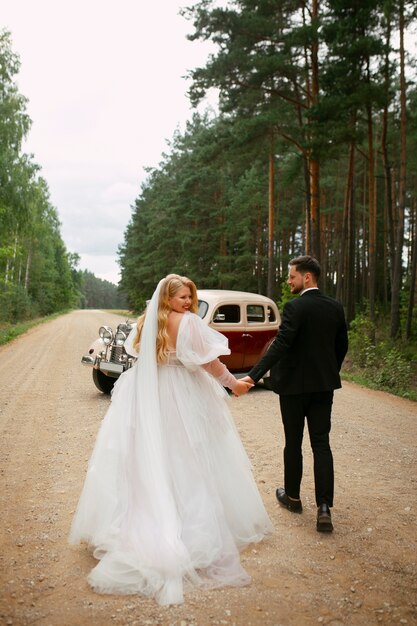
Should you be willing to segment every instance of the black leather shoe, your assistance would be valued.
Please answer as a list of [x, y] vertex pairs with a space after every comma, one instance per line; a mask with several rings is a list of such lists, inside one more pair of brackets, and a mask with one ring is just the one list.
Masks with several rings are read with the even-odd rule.
[[289, 498], [283, 488], [278, 488], [276, 491], [276, 496], [279, 503], [290, 511], [296, 513], [302, 513], [302, 505], [301, 500], [294, 500]]
[[332, 522], [330, 509], [327, 504], [323, 503], [318, 507], [317, 516], [317, 531], [322, 532], [333, 532], [333, 526]]

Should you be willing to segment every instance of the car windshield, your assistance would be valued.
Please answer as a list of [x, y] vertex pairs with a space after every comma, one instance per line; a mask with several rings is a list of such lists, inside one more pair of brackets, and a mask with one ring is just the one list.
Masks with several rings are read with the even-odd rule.
[[208, 308], [208, 303], [202, 300], [198, 300], [198, 315], [203, 319], [205, 316], [207, 312]]

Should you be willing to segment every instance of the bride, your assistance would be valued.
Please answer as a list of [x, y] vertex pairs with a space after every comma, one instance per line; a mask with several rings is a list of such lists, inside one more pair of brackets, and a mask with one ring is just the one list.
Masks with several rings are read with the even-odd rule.
[[234, 377], [217, 357], [231, 353], [224, 336], [206, 326], [198, 316], [196, 287], [190, 279], [172, 273], [159, 282], [145, 313], [138, 319], [137, 332], [132, 331], [127, 339], [126, 351], [139, 356], [136, 364], [119, 378], [114, 388], [111, 404], [103, 420], [89, 464], [85, 482], [70, 533], [70, 542], [88, 541], [98, 562], [87, 579], [96, 592], [124, 594], [140, 593], [153, 597], [162, 605], [183, 603], [183, 590], [193, 585], [202, 587], [241, 586], [249, 583], [251, 579], [240, 564], [239, 551], [250, 543], [259, 541], [273, 530], [253, 478], [250, 465], [226, 403], [225, 385], [236, 395], [244, 394], [251, 385]]

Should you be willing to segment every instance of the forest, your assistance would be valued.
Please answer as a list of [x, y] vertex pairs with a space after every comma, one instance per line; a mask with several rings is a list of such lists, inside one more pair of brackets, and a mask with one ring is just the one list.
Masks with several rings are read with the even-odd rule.
[[10, 323], [75, 307], [127, 307], [139, 313], [160, 277], [172, 271], [188, 275], [202, 288], [223, 288], [259, 292], [276, 300], [281, 308], [290, 296], [286, 284], [288, 260], [300, 254], [313, 254], [322, 263], [321, 289], [343, 303], [350, 330], [350, 363], [381, 388], [409, 388], [417, 380], [417, 193], [417, 81], [415, 52], [417, 5], [412, 0], [203, 0], [182, 11], [189, 24], [189, 40], [211, 42], [212, 50], [205, 65], [188, 70], [188, 95], [195, 111], [184, 127], [175, 130], [157, 167], [149, 168], [136, 198], [119, 252], [121, 279], [119, 287], [94, 283], [94, 277], [78, 268], [79, 256], [68, 252], [61, 237], [57, 210], [51, 203], [48, 186], [32, 156], [22, 153], [22, 143], [31, 126], [24, 97], [14, 83], [20, 65], [7, 31], [0, 32], [0, 320]]
[[125, 297], [119, 293], [116, 285], [95, 277], [92, 273], [78, 269], [80, 258], [78, 254], [68, 252], [62, 239], [57, 209], [52, 205], [47, 182], [41, 175], [40, 166], [34, 162], [32, 155], [25, 154], [22, 150], [22, 144], [31, 127], [31, 121], [26, 110], [27, 100], [18, 90], [15, 80], [20, 64], [18, 55], [13, 51], [11, 34], [3, 29], [0, 33], [0, 324], [6, 325], [30, 319], [49, 315], [75, 307], [86, 308], [118, 308], [126, 305]]
[[203, 0], [183, 13], [190, 23], [190, 40], [211, 41], [215, 49], [204, 66], [189, 71], [189, 98], [196, 107], [214, 92], [218, 98], [218, 108], [195, 113], [183, 131], [176, 131], [158, 167], [150, 169], [139, 194], [119, 252], [122, 271], [122, 288], [127, 292], [130, 304], [139, 310], [158, 278], [171, 270], [190, 275], [201, 288], [229, 288], [261, 292], [277, 300], [283, 299], [289, 258], [306, 252], [319, 258], [323, 272], [321, 287], [344, 304], [349, 324], [361, 313], [375, 323], [383, 314], [392, 339], [415, 336], [416, 280], [417, 98], [415, 61], [407, 47], [416, 29], [416, 4], [407, 0], [239, 0], [220, 4], [210, 0]]

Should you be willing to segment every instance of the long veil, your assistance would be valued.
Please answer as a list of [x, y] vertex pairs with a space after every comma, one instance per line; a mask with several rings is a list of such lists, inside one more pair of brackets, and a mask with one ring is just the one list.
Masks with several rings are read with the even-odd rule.
[[[135, 401], [137, 406], [134, 415], [140, 416], [139, 431], [134, 439], [135, 443], [134, 455], [137, 463], [137, 479], [141, 481], [142, 496], [147, 495], [146, 507], [147, 515], [154, 519], [149, 520], [153, 527], [153, 532], [158, 532], [158, 540], [155, 545], [159, 546], [160, 554], [152, 555], [150, 565], [155, 569], [155, 563], [159, 563], [164, 571], [164, 579], [170, 571], [169, 583], [165, 582], [165, 588], [161, 590], [162, 595], [170, 595], [170, 587], [183, 587], [181, 582], [188, 557], [187, 553], [180, 539], [181, 533], [181, 525], [172, 493], [171, 482], [167, 462], [167, 455], [162, 428], [162, 419], [159, 399], [156, 345], [158, 326], [158, 311], [160, 294], [164, 279], [159, 282], [148, 305], [141, 337], [138, 363], [136, 368]], [[169, 603], [169, 596], [165, 599]]]
[[129, 388], [130, 410], [126, 411], [123, 433], [123, 447], [125, 451], [117, 470], [117, 503], [113, 524], [114, 529], [112, 541], [96, 547], [95, 554], [101, 560], [89, 575], [89, 582], [97, 591], [116, 592], [121, 588], [126, 592], [155, 595], [160, 604], [178, 603], [182, 601], [183, 577], [196, 577], [191, 567], [188, 553], [181, 539], [181, 523], [173, 496], [161, 416], [158, 383], [158, 367], [156, 353], [159, 297], [164, 280], [161, 279], [148, 305], [141, 336], [138, 361], [130, 373], [131, 383]]

